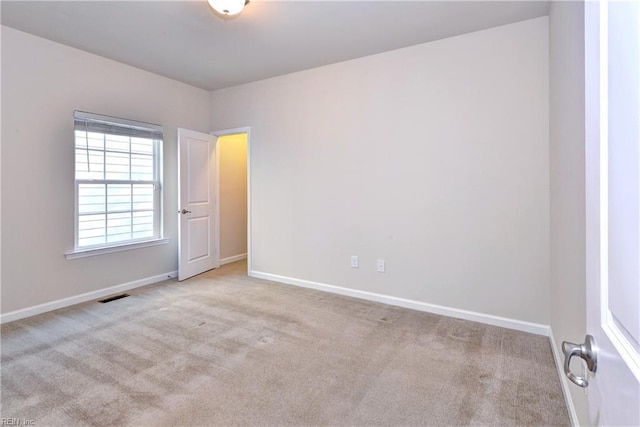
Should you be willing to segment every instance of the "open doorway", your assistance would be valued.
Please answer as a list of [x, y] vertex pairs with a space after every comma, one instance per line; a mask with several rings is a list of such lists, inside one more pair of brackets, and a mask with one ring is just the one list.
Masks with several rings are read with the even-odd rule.
[[248, 258], [249, 248], [248, 214], [249, 210], [248, 186], [249, 134], [247, 128], [224, 131], [212, 132], [217, 138], [216, 146], [218, 166], [219, 236], [220, 265], [226, 264]]

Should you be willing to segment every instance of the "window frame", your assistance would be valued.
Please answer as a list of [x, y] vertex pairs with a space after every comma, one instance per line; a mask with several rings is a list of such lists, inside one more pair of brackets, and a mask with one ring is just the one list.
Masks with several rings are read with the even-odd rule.
[[[162, 126], [158, 125], [79, 111], [74, 111], [74, 126], [73, 135], [74, 159], [73, 163], [74, 171], [74, 249], [64, 255], [67, 259], [71, 259], [114, 252], [164, 244], [170, 240], [163, 237], [163, 193], [162, 172], [164, 131]], [[79, 202], [79, 189], [82, 184], [100, 184], [105, 186], [105, 203], [107, 203], [106, 193], [109, 184], [123, 184], [127, 185], [140, 184], [153, 185], [153, 235], [148, 237], [96, 244], [84, 246], [79, 246], [79, 226], [81, 216]], [[153, 180], [132, 180], [130, 171], [128, 180], [106, 179], [106, 170], [103, 179], [78, 179], [76, 169], [77, 143], [76, 139], [77, 123], [82, 121], [102, 124], [122, 131], [126, 129], [138, 129], [147, 130], [161, 135], [159, 139], [150, 138], [153, 142]], [[93, 130], [104, 135], [118, 135], [114, 132]], [[102, 151], [106, 160], [107, 148], [104, 144]], [[129, 148], [129, 167], [131, 171], [131, 148]], [[104, 209], [105, 221], [108, 221], [108, 210]], [[135, 212], [134, 207], [132, 203], [129, 212]]]

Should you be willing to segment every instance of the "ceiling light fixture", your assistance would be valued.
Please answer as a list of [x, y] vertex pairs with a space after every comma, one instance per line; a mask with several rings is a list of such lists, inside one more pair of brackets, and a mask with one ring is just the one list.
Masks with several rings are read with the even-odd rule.
[[220, 15], [225, 16], [232, 16], [241, 13], [244, 8], [249, 2], [249, 0], [207, 0], [212, 9]]

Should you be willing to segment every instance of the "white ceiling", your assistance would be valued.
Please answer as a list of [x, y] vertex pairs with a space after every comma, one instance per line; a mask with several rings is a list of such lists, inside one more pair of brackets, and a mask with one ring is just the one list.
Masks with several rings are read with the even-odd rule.
[[209, 90], [218, 89], [457, 35], [546, 15], [549, 9], [549, 1], [284, 1], [253, 0], [241, 15], [231, 20], [223, 20], [211, 13], [206, 0], [190, 1], [4, 1], [0, 3], [2, 24], [17, 29]]

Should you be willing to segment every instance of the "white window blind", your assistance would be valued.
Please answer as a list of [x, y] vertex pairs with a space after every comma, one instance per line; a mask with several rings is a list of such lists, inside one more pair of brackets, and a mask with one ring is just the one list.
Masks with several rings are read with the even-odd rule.
[[161, 238], [161, 192], [160, 171], [163, 131], [161, 126], [83, 112], [74, 111], [75, 151], [75, 191], [76, 197], [75, 246], [76, 250], [107, 247]]

